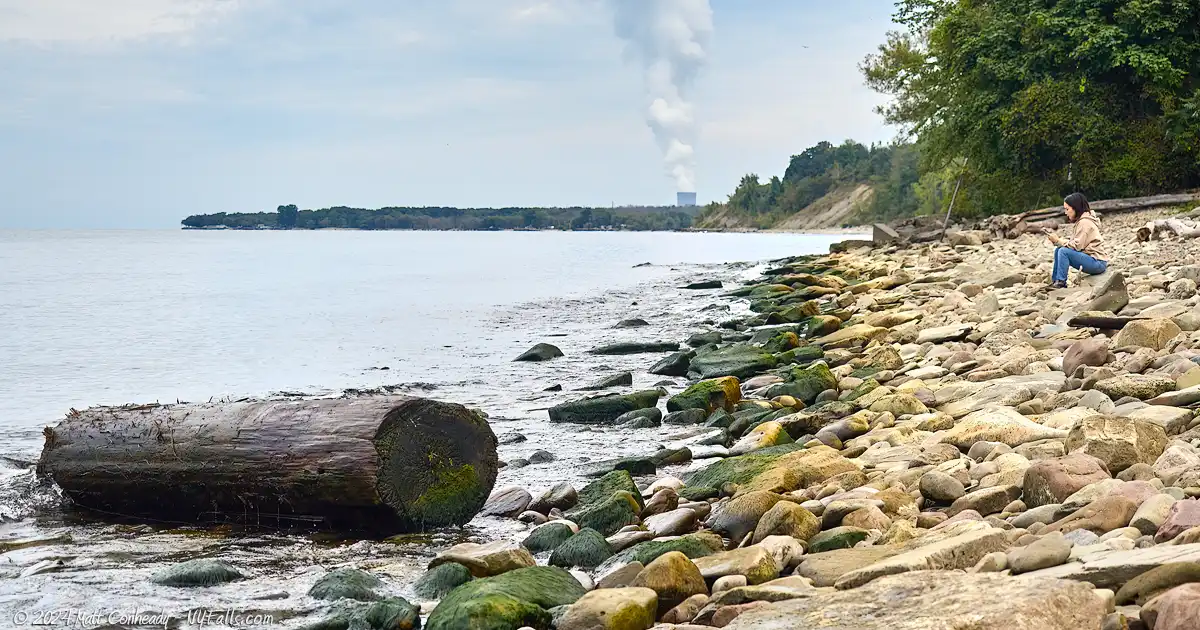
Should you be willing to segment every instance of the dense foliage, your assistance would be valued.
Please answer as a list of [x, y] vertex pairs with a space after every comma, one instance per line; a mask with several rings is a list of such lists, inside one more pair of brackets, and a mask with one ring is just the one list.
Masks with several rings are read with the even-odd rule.
[[282, 229], [315, 229], [330, 228], [376, 230], [476, 230], [543, 229], [594, 230], [607, 229], [644, 230], [680, 230], [692, 226], [693, 208], [667, 207], [568, 208], [515, 208], [483, 209], [387, 207], [376, 210], [342, 207], [313, 210], [300, 210], [294, 205], [279, 206], [276, 212], [242, 213], [221, 213], [189, 216], [181, 222], [186, 228]]
[[903, 131], [904, 142], [891, 147], [867, 147], [848, 142], [836, 148], [825, 142], [793, 158], [783, 178], [760, 184], [756, 175], [746, 176], [727, 203], [727, 209], [765, 224], [792, 213], [840, 185], [870, 183], [877, 193], [860, 218], [886, 218], [943, 211], [959, 173], [965, 175], [955, 214], [987, 214], [1017, 212], [1058, 203], [1065, 194], [1079, 189], [1095, 199], [1160, 193], [1200, 186], [1200, 3], [1195, 0], [897, 0], [896, 22], [903, 26], [861, 64], [868, 86], [893, 98], [879, 113]]

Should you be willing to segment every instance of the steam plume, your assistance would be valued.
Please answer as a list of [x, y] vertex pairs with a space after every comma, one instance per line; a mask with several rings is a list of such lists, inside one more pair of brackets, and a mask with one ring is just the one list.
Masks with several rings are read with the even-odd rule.
[[643, 65], [649, 102], [647, 120], [663, 153], [666, 169], [680, 191], [695, 191], [695, 171], [694, 148], [695, 126], [692, 105], [689, 98], [692, 85], [707, 59], [707, 48], [713, 32], [712, 11], [708, 0], [609, 0], [614, 9], [616, 34], [628, 43], [629, 54]]

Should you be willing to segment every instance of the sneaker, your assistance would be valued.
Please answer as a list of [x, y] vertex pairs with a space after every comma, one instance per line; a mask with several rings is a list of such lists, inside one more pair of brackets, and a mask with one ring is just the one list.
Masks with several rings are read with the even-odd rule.
[[1048, 286], [1052, 289], [1063, 289], [1067, 288], [1067, 282], [1058, 281], [1060, 282], [1055, 282]]

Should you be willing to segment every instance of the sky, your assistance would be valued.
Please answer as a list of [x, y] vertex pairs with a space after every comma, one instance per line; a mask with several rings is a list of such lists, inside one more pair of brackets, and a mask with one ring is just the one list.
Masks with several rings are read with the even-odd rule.
[[[676, 189], [648, 123], [644, 72], [616, 31], [609, 0], [10, 0], [0, 0], [0, 228], [171, 228], [192, 213], [264, 211], [292, 202], [302, 208], [408, 206], [594, 206], [674, 203]], [[884, 41], [893, 9], [892, 0], [710, 0], [714, 30], [690, 97], [695, 123], [695, 180], [700, 203], [724, 200], [744, 174], [781, 175], [791, 155], [821, 141], [890, 142], [896, 135], [873, 110], [884, 99], [865, 87], [857, 64]]]

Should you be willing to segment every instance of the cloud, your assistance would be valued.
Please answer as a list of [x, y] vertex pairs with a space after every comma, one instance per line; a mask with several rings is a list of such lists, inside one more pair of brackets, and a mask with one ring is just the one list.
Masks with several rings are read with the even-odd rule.
[[18, 41], [41, 44], [68, 43], [111, 43], [151, 36], [183, 34], [234, 11], [239, 7], [240, 0], [0, 0], [0, 41]]

